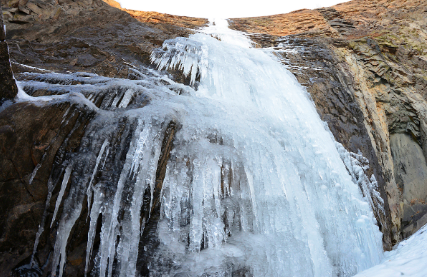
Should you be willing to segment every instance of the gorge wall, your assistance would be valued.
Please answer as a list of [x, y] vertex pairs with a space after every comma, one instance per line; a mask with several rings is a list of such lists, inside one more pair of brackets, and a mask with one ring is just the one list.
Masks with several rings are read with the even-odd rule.
[[[304, 10], [282, 15], [230, 20], [230, 27], [248, 33], [258, 47], [274, 48], [278, 56], [310, 94], [322, 119], [327, 122], [336, 139], [348, 150], [355, 153], [361, 152], [369, 161], [368, 176], [374, 175], [378, 183], [378, 189], [385, 202], [385, 213], [375, 213], [384, 236], [383, 241], [385, 250], [412, 234], [427, 222], [427, 78], [427, 2], [413, 0], [403, 1], [369, 1], [355, 0], [334, 7], [314, 10]], [[94, 116], [93, 110], [72, 101], [39, 105], [28, 102], [12, 103], [17, 90], [11, 77], [5, 39], [9, 44], [11, 64], [17, 80], [31, 80], [32, 76], [23, 72], [45, 73], [90, 72], [101, 76], [136, 79], [135, 70], [142, 66], [152, 68], [149, 57], [152, 50], [161, 46], [166, 39], [189, 35], [195, 29], [206, 24], [207, 20], [134, 11], [122, 10], [112, 1], [105, 3], [99, 0], [66, 1], [24, 0], [2, 1], [3, 15], [7, 33], [0, 33], [0, 56], [1, 102], [5, 103], [0, 109], [0, 215], [0, 275], [10, 276], [33, 273], [37, 276], [48, 276], [51, 261], [50, 256], [55, 239], [57, 226], [49, 227], [55, 208], [55, 201], [60, 193], [59, 185], [49, 194], [49, 182], [65, 174], [60, 165], [80, 147], [86, 128]], [[81, 276], [84, 272], [88, 222], [86, 209], [79, 218], [70, 235], [65, 276]], [[165, 162], [171, 150], [176, 126], [172, 122], [166, 129], [161, 161], [157, 169], [158, 190], [164, 177]], [[46, 224], [37, 249], [37, 267], [28, 269], [39, 224]], [[169, 72], [176, 82], [188, 84], [189, 80], [177, 70]], [[51, 95], [58, 92], [45, 88], [31, 91], [33, 96]], [[50, 79], [53, 85], [61, 80]], [[102, 98], [96, 106], [102, 107]], [[69, 194], [69, 185], [63, 195]], [[149, 232], [144, 239], [151, 239]], [[85, 84], [81, 81], [71, 85]]]

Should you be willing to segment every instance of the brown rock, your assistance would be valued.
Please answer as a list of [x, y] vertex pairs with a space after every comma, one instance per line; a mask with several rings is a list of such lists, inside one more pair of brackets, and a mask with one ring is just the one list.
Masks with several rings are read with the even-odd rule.
[[39, 15], [42, 15], [43, 13], [42, 9], [37, 6], [36, 4], [29, 2], [28, 4], [27, 2], [27, 7], [33, 12]]
[[121, 7], [120, 3], [116, 2], [118, 1], [110, 0], [104, 0], [104, 2], [113, 7], [119, 9], [121, 9]]
[[184, 16], [180, 16], [165, 14], [154, 12], [148, 12], [131, 10], [125, 9], [121, 9], [128, 13], [134, 18], [141, 22], [148, 23], [165, 24], [170, 24], [176, 26], [187, 28], [191, 28], [193, 29], [204, 26], [208, 23], [207, 19], [188, 17]]
[[19, 9], [19, 11], [24, 13], [28, 15], [30, 14], [30, 10], [24, 6], [20, 6]]
[[17, 8], [19, 4], [19, 0], [12, 0], [8, 1], [6, 5], [9, 7], [13, 7]]
[[318, 36], [333, 35], [334, 31], [324, 18], [320, 12], [313, 10], [304, 9], [285, 14], [259, 17], [241, 18], [232, 18], [230, 21], [230, 27], [239, 30], [246, 32], [267, 34], [277, 36], [284, 36], [305, 33]]
[[29, 0], [19, 0], [18, 5], [19, 8], [24, 7], [27, 5], [28, 1]]
[[[3, 215], [0, 219], [0, 275], [7, 276], [12, 273], [12, 269], [22, 264], [28, 264], [38, 229], [44, 215], [48, 190], [48, 180], [55, 165], [60, 165], [67, 153], [72, 152], [78, 147], [86, 125], [90, 117], [84, 109], [80, 109], [67, 103], [53, 105], [37, 106], [30, 103], [19, 103], [10, 106], [0, 112], [0, 149], [1, 155], [0, 166], [0, 209]], [[39, 245], [39, 259], [47, 258], [52, 246], [53, 232], [44, 232]], [[69, 108], [70, 110], [65, 121], [63, 117]], [[54, 191], [53, 200], [58, 193]], [[51, 216], [50, 209], [46, 216]]]

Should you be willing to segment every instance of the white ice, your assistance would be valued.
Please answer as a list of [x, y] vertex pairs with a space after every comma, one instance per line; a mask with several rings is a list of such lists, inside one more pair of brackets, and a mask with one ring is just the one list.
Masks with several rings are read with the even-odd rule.
[[[361, 189], [377, 203], [381, 202], [375, 193], [375, 180], [364, 175], [364, 157], [346, 151], [337, 144], [319, 117], [307, 93], [270, 51], [253, 48], [249, 39], [241, 33], [228, 29], [226, 21], [216, 21], [208, 27], [189, 37], [165, 41], [162, 49], [154, 51], [151, 59], [161, 68], [177, 68], [190, 78], [191, 87], [175, 83], [165, 74], [154, 70], [133, 68], [132, 72], [141, 80], [114, 80], [97, 76], [83, 76], [45, 73], [46, 78], [57, 80], [55, 84], [45, 83], [42, 77], [21, 84], [30, 87], [46, 86], [60, 95], [33, 97], [21, 93], [16, 100], [37, 102], [41, 100], [50, 102], [72, 100], [92, 108], [97, 114], [88, 127], [82, 142], [84, 151], [67, 164], [73, 166], [59, 183], [63, 187], [71, 181], [68, 198], [63, 201], [63, 215], [57, 215], [58, 233], [53, 254], [52, 272], [62, 273], [66, 258], [66, 247], [72, 228], [86, 203], [90, 203], [88, 243], [86, 250], [86, 262], [94, 258], [94, 270], [86, 275], [112, 276], [114, 258], [117, 262], [113, 270], [116, 276], [137, 276], [136, 268], [140, 238], [150, 217], [156, 183], [156, 172], [167, 125], [173, 120], [177, 128], [160, 195], [161, 213], [156, 232], [160, 243], [149, 255], [150, 275], [155, 276], [229, 276], [237, 272], [247, 272], [255, 276], [351, 276], [380, 262], [383, 258], [381, 236], [371, 208], [374, 203], [362, 195]], [[99, 250], [92, 254], [98, 221], [102, 221]], [[147, 218], [141, 219], [145, 191], [151, 196]], [[82, 85], [70, 86], [72, 79], [81, 81]]]
[[403, 276], [408, 277], [423, 277], [427, 276], [427, 225], [419, 230], [408, 239], [399, 243], [397, 247], [392, 251], [386, 253], [384, 261], [380, 264], [375, 266], [354, 276], [357, 277], [399, 277]]
[[[163, 188], [162, 217], [170, 232], [164, 236], [163, 256], [172, 255], [181, 267], [169, 274], [187, 273], [192, 276], [204, 273], [226, 276], [235, 268], [247, 269], [255, 276], [282, 276], [284, 271], [290, 276], [350, 276], [379, 262], [382, 256], [381, 234], [374, 222], [370, 206], [349, 174], [330, 135], [326, 130], [307, 94], [292, 75], [267, 51], [251, 48], [251, 42], [242, 34], [228, 29], [225, 21], [216, 23], [189, 38], [185, 42], [200, 55], [192, 59], [193, 66], [202, 57], [203, 63], [197, 63], [200, 81], [188, 101], [191, 105], [180, 121], [183, 126], [176, 138], [176, 146], [173, 152], [174, 162], [169, 163]], [[173, 54], [186, 48], [181, 46], [174, 48], [176, 41], [166, 41], [164, 51], [152, 58], [162, 68], [168, 68], [187, 61], [186, 55], [181, 53], [182, 60], [170, 59]], [[245, 253], [237, 256], [225, 254], [232, 245], [234, 253]], [[200, 259], [209, 259], [211, 263], [199, 263]], [[183, 227], [182, 222], [187, 220], [191, 224]], [[354, 164], [349, 170], [360, 169]], [[188, 245], [182, 240], [188, 236]], [[187, 250], [182, 254], [183, 247]]]

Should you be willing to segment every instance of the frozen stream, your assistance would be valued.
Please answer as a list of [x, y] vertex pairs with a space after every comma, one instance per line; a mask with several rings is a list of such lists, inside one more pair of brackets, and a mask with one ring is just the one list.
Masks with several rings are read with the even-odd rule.
[[[361, 187], [367, 195], [374, 194], [375, 179], [364, 176], [357, 161], [358, 155], [348, 153], [335, 141], [319, 117], [307, 93], [271, 53], [251, 47], [251, 42], [241, 33], [228, 29], [225, 19], [189, 37], [165, 41], [163, 48], [153, 52], [152, 59], [160, 68], [179, 67], [191, 78], [191, 87], [175, 83], [162, 73], [156, 71], [138, 72], [140, 80], [116, 80], [93, 76], [86, 77], [44, 74], [50, 78], [65, 79], [55, 85], [50, 84], [51, 89], [68, 89], [83, 105], [88, 99], [94, 103], [102, 102], [95, 118], [86, 131], [80, 151], [63, 165], [63, 173], [52, 225], [57, 221], [58, 234], [55, 243], [52, 272], [63, 275], [68, 237], [84, 206], [89, 208], [89, 227], [86, 264], [93, 258], [94, 268], [86, 267], [87, 276], [141, 276], [140, 263], [145, 263], [150, 276], [320, 276], [351, 276], [382, 261], [381, 233], [375, 223], [369, 199], [362, 197]], [[172, 121], [177, 127], [162, 186], [158, 187], [157, 172], [163, 141]], [[149, 234], [157, 239], [139, 242], [149, 226], [148, 222], [156, 222]], [[46, 86], [41, 78], [20, 84], [29, 87]], [[67, 80], [86, 78], [81, 86], [67, 86]], [[155, 218], [150, 214], [160, 200], [160, 212]], [[71, 189], [66, 198], [64, 192], [70, 181]], [[93, 245], [97, 236], [100, 242], [95, 251]], [[101, 220], [102, 226], [97, 235], [97, 224]], [[57, 101], [67, 96], [54, 96]]]

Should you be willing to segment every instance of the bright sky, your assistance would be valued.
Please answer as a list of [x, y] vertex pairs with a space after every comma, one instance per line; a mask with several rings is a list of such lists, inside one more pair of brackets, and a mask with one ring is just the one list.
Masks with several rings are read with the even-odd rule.
[[195, 0], [117, 0], [123, 8], [145, 11], [154, 11], [171, 14], [207, 18], [216, 18], [249, 17], [287, 13], [296, 10], [306, 8], [311, 9], [330, 6], [347, 1], [343, 0], [259, 0], [255, 1], [251, 0], [211, 0], [207, 1]]

